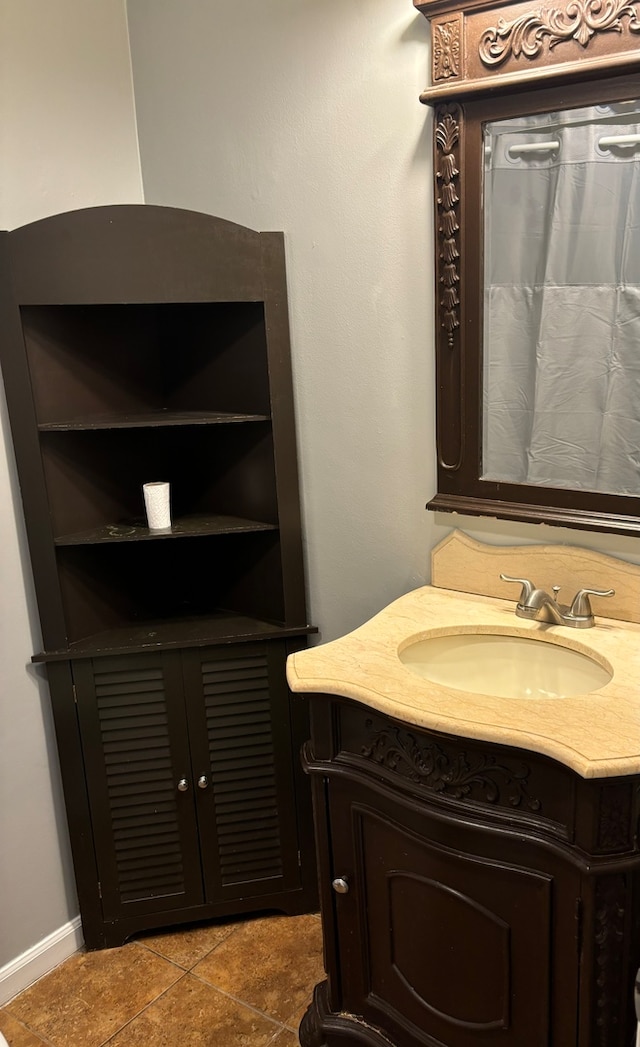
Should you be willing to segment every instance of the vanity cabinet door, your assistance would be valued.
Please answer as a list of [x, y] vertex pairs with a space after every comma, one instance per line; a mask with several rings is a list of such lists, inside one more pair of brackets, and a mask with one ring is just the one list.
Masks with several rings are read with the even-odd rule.
[[187, 730], [185, 719], [180, 651], [80, 660], [74, 663], [73, 669], [104, 921], [202, 904], [203, 892]]
[[[348, 890], [334, 897], [343, 1010], [358, 1015], [388, 1036], [395, 1047], [441, 1044], [447, 1047], [550, 1047], [566, 1047], [575, 1041], [577, 993], [577, 951], [571, 883], [559, 890], [552, 874], [496, 859], [486, 833], [476, 826], [448, 823], [344, 780], [330, 782], [330, 814], [333, 836], [333, 876], [345, 880]], [[551, 996], [552, 957], [561, 935], [573, 961], [565, 964], [553, 988], [562, 1000], [555, 1013]]]

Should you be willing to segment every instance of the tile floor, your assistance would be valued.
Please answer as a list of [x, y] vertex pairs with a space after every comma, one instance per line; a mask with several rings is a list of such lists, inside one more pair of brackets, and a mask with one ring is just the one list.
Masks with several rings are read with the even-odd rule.
[[120, 948], [74, 955], [0, 1009], [0, 1030], [11, 1047], [245, 1047], [298, 1047], [297, 1027], [316, 983], [323, 978], [321, 928], [318, 915], [292, 917], [274, 916], [187, 929], [140, 938]]

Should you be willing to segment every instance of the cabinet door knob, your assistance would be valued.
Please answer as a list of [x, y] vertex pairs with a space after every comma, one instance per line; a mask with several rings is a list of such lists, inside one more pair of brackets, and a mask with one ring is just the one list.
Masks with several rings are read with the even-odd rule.
[[177, 782], [177, 787], [178, 791], [182, 792], [186, 792], [189, 786], [187, 778], [182, 778]]
[[203, 790], [207, 788], [208, 784], [208, 779], [206, 775], [201, 775], [198, 780], [197, 784], [199, 788]]
[[349, 884], [346, 878], [339, 877], [332, 880], [332, 886], [335, 892], [339, 894], [344, 894], [348, 893], [349, 889]]

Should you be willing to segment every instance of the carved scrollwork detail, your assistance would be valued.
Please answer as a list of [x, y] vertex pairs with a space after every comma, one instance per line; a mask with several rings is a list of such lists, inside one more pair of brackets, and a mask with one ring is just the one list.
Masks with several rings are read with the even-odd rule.
[[[374, 733], [371, 744], [362, 747], [361, 754], [380, 765], [430, 789], [456, 799], [480, 800], [497, 806], [524, 807], [533, 812], [541, 812], [541, 801], [530, 795], [528, 787], [529, 767], [523, 762], [499, 762], [494, 756], [483, 754], [471, 759], [463, 749], [450, 754], [434, 742], [419, 744], [412, 734], [397, 728], [385, 728]], [[367, 728], [373, 731], [373, 721], [367, 721]]]
[[440, 300], [440, 325], [446, 333], [447, 344], [451, 350], [454, 346], [454, 333], [460, 326], [458, 285], [460, 280], [458, 267], [459, 253], [459, 220], [458, 216], [459, 192], [459, 164], [460, 110], [455, 106], [443, 108], [437, 115], [435, 131], [437, 194], [438, 281], [443, 288]]
[[595, 903], [595, 945], [594, 961], [595, 1001], [594, 1016], [597, 1033], [597, 1043], [602, 1047], [607, 1047], [616, 1040], [622, 1017], [621, 1008], [620, 973], [624, 965], [625, 947], [626, 891], [624, 875], [602, 877], [597, 881]]
[[607, 852], [625, 849], [631, 846], [631, 810], [632, 796], [630, 787], [626, 785], [617, 786], [609, 783], [600, 790], [597, 844], [599, 850]]
[[547, 39], [549, 50], [564, 42], [575, 40], [585, 49], [595, 34], [610, 31], [621, 33], [624, 28], [623, 19], [627, 19], [628, 31], [635, 33], [640, 32], [640, 19], [636, 5], [628, 0], [571, 0], [564, 11], [557, 8], [543, 8], [522, 15], [510, 22], [499, 19], [496, 26], [487, 29], [482, 35], [478, 48], [480, 60], [488, 67], [500, 65], [510, 57], [518, 58], [522, 55], [533, 60], [540, 55]]
[[461, 39], [460, 24], [458, 20], [433, 24], [433, 79], [437, 81], [458, 76], [460, 71], [460, 59]]

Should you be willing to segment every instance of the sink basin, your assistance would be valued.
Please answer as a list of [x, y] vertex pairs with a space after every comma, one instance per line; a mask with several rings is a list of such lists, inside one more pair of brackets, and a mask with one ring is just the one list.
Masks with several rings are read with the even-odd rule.
[[458, 632], [425, 638], [410, 644], [400, 651], [399, 658], [408, 669], [431, 682], [463, 691], [498, 697], [550, 699], [588, 693], [603, 687], [612, 679], [613, 672], [588, 655], [564, 646], [519, 635], [501, 635]]

